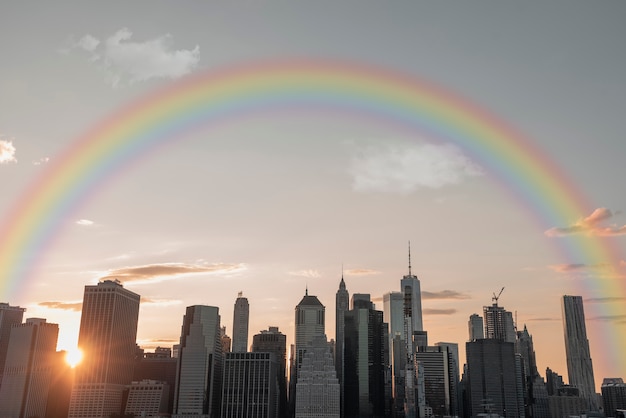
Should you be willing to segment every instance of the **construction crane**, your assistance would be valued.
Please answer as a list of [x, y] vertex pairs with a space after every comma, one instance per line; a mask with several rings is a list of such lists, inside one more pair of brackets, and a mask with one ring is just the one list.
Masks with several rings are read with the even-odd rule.
[[504, 289], [504, 287], [502, 287], [502, 288], [496, 297], [495, 291], [493, 294], [492, 301], [496, 302], [493, 304], [497, 306], [498, 300]]

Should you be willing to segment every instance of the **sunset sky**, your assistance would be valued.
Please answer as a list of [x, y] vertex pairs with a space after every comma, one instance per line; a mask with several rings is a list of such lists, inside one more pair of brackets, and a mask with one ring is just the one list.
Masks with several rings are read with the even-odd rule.
[[[487, 167], [454, 145], [422, 137], [375, 120], [334, 117], [323, 112], [262, 112], [210, 129], [194, 131], [138, 157], [85, 196], [83, 204], [68, 210], [54, 239], [38, 255], [32, 277], [0, 301], [28, 308], [25, 317], [43, 317], [60, 325], [59, 349], [76, 347], [83, 288], [103, 278], [117, 278], [142, 297], [137, 343], [148, 350], [177, 343], [186, 305], [216, 305], [231, 336], [234, 303], [240, 290], [250, 303], [250, 336], [275, 325], [294, 342], [293, 309], [307, 290], [326, 306], [328, 339], [334, 338], [335, 295], [343, 272], [349, 293], [370, 293], [379, 310], [385, 292], [397, 291], [408, 268], [407, 245], [411, 241], [412, 271], [420, 278], [428, 342], [458, 342], [463, 362], [468, 317], [481, 311], [504, 286], [500, 301], [533, 336], [540, 374], [548, 367], [567, 378], [560, 301], [563, 294], [583, 294], [597, 384], [605, 377], [626, 377], [626, 363], [611, 364], [610, 346], [626, 338], [626, 293], [601, 291], [625, 280], [626, 139], [624, 129], [626, 102], [626, 2], [563, 0], [507, 3], [492, 1], [463, 2], [242, 2], [238, 4], [206, 2], [6, 2], [0, 9], [0, 193], [0, 215], [4, 223], [25, 192], [88, 130], [121, 108], [186, 77], [255, 62], [287, 59], [340, 60], [388, 70], [423, 79], [488, 111], [530, 139], [546, 162], [564, 173], [567, 183], [590, 204], [580, 219], [561, 219], [557, 225], [543, 225], [533, 206]], [[564, 249], [580, 234], [606, 243], [618, 253], [613, 266], [591, 265], [565, 255]]]

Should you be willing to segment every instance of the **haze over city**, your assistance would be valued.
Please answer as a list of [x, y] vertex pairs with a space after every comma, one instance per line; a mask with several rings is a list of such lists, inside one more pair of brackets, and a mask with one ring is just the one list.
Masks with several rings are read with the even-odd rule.
[[[541, 152], [540, 156], [563, 172], [569, 185], [590, 203], [585, 216], [544, 226], [533, 202], [525, 201], [517, 189], [457, 146], [380, 121], [318, 112], [260, 112], [206, 129], [197, 129], [135, 158], [64, 214], [58, 235], [39, 254], [31, 277], [0, 301], [28, 308], [24, 317], [42, 317], [60, 326], [59, 349], [76, 347], [84, 285], [115, 278], [142, 297], [137, 343], [148, 351], [178, 343], [185, 306], [197, 304], [219, 306], [222, 323], [231, 334], [234, 302], [239, 291], [250, 301], [250, 335], [276, 325], [293, 344], [294, 308], [307, 290], [326, 306], [328, 339], [334, 337], [334, 300], [342, 274], [349, 293], [369, 293], [379, 310], [384, 292], [396, 291], [408, 269], [407, 244], [411, 241], [412, 271], [421, 281], [424, 322], [430, 341], [455, 341], [463, 353], [469, 315], [479, 313], [503, 287], [499, 301], [533, 336], [540, 374], [548, 367], [566, 376], [560, 301], [563, 294], [583, 295], [597, 387], [604, 377], [626, 377], [626, 364], [612, 364], [612, 347], [626, 336], [625, 293], [607, 294], [604, 289], [624, 281], [626, 196], [619, 187], [626, 174], [623, 111], [626, 107], [626, 53], [624, 48], [626, 7], [622, 2], [549, 1], [538, 4], [503, 4], [494, 1], [385, 4], [364, 3], [218, 4], [133, 2], [128, 4], [61, 2], [33, 5], [18, 3], [3, 6], [0, 43], [5, 62], [0, 68], [0, 212], [5, 220], [24, 195], [83, 134], [119, 110], [188, 77], [218, 70], [290, 59], [353, 62], [364, 68], [382, 68], [426, 81], [484, 109], [525, 135]], [[566, 250], [582, 235], [604, 242], [618, 254], [614, 266], [589, 265]]]

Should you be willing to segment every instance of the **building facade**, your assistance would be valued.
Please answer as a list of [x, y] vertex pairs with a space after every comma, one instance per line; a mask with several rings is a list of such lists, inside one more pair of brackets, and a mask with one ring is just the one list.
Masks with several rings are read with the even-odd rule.
[[219, 308], [211, 306], [195, 305], [186, 308], [181, 333], [176, 374], [176, 384], [174, 398], [174, 408], [173, 417], [215, 418], [219, 417], [223, 362], [221, 338]]
[[159, 417], [168, 417], [171, 415], [167, 412], [170, 391], [168, 383], [163, 381], [149, 380], [142, 380], [140, 381], [133, 381], [128, 389], [128, 395], [125, 410], [125, 414], [132, 414], [136, 417], [148, 418]]
[[7, 303], [0, 303], [0, 384], [1, 386], [3, 372], [7, 353], [12, 326], [15, 324], [21, 324], [22, 322], [25, 309], [18, 306], [11, 306]]
[[296, 367], [296, 380], [299, 376], [299, 372], [305, 352], [314, 339], [318, 337], [326, 338], [325, 331], [325, 308], [316, 296], [308, 295], [308, 288], [305, 295], [295, 308], [295, 331]]
[[596, 400], [595, 383], [591, 356], [586, 331], [585, 318], [582, 296], [576, 296], [564, 295], [562, 301], [562, 313], [569, 384], [578, 388], [580, 392], [580, 396], [588, 400], [590, 410], [597, 410], [598, 406]]
[[254, 352], [242, 353], [232, 352], [225, 355], [221, 402], [221, 418], [241, 418], [245, 417], [266, 418], [275, 418], [279, 416], [277, 375], [278, 365], [275, 354], [268, 352]]
[[252, 352], [267, 352], [272, 353], [276, 356], [277, 368], [276, 377], [278, 384], [278, 406], [279, 410], [278, 417], [286, 418], [288, 414], [287, 403], [287, 388], [286, 365], [286, 336], [280, 332], [278, 327], [269, 327], [269, 330], [264, 330], [253, 336]]
[[46, 417], [48, 395], [53, 379], [56, 366], [56, 348], [59, 329], [57, 324], [47, 323], [45, 319], [30, 318], [23, 324], [17, 324], [13, 326], [7, 352], [2, 385], [0, 389], [0, 417], [26, 418], [35, 416], [40, 417]]
[[249, 316], [249, 306], [248, 299], [242, 296], [242, 293], [240, 292], [234, 304], [233, 326], [232, 343], [232, 352], [248, 352], [248, 338]]
[[332, 355], [325, 337], [316, 337], [310, 344], [304, 355], [296, 387], [295, 418], [340, 418], [340, 388], [335, 369]]
[[122, 398], [125, 387], [132, 382], [136, 353], [136, 337], [140, 299], [139, 295], [125, 288], [117, 281], [106, 280], [94, 285], [85, 286], [78, 342], [78, 347], [83, 353], [83, 359], [76, 369], [76, 378], [70, 401], [69, 418], [107, 418], [113, 413], [120, 414], [122, 406]]
[[341, 408], [343, 412], [344, 387], [343, 367], [344, 345], [345, 334], [344, 331], [344, 318], [345, 314], [349, 309], [349, 293], [344, 282], [343, 273], [336, 296], [336, 310], [335, 317], [336, 321], [335, 326], [335, 367], [340, 386], [341, 396]]

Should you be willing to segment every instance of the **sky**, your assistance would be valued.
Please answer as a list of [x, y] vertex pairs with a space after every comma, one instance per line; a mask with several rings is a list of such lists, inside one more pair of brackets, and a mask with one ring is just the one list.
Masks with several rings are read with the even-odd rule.
[[125, 106], [194, 74], [279, 59], [339, 60], [392, 70], [430, 82], [488, 111], [525, 135], [590, 204], [587, 215], [546, 226], [538, 222], [532, 203], [520, 200], [486, 167], [453, 144], [438, 142], [373, 121], [329, 116], [323, 113], [257, 114], [211, 130], [199, 130], [141, 156], [86, 196], [85, 202], [67, 213], [57, 235], [39, 256], [33, 278], [1, 301], [27, 308], [25, 317], [42, 317], [60, 325], [59, 349], [76, 347], [84, 286], [112, 277], [142, 296], [137, 343], [148, 351], [177, 343], [186, 305], [217, 305], [228, 334], [232, 334], [233, 305], [239, 291], [250, 301], [250, 336], [275, 325], [294, 342], [293, 310], [307, 290], [325, 305], [327, 338], [334, 338], [334, 299], [342, 274], [350, 293], [368, 293], [381, 311], [383, 293], [399, 290], [401, 277], [408, 272], [408, 244], [410, 240], [412, 271], [421, 281], [425, 328], [430, 342], [458, 342], [463, 363], [468, 317], [481, 311], [503, 287], [498, 304], [515, 313], [518, 329], [526, 326], [534, 341], [540, 374], [548, 367], [567, 378], [560, 301], [563, 294], [581, 294], [585, 300], [588, 334], [598, 387], [604, 377], [626, 377], [626, 366], [610, 364], [608, 351], [626, 336], [625, 293], [598, 296], [591, 290], [606, 288], [606, 280], [623, 281], [625, 274], [608, 278], [592, 266], [564, 257], [562, 249], [576, 233], [602, 240], [617, 251], [616, 271], [623, 273], [626, 196], [620, 186], [626, 176], [623, 122], [626, 99], [625, 3], [552, 0], [540, 2], [261, 2], [96, 2], [3, 3], [0, 45], [4, 60], [0, 68], [0, 215], [4, 221], [29, 187], [90, 128]]

